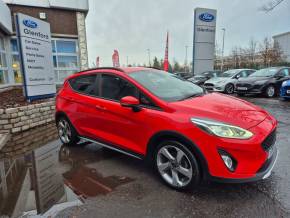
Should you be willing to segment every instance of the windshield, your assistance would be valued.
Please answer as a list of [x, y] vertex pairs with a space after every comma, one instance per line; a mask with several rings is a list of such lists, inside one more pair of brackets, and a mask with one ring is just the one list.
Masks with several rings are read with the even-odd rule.
[[239, 71], [235, 70], [230, 70], [226, 71], [219, 75], [219, 77], [231, 77], [237, 73]]
[[148, 70], [144, 71], [140, 71], [127, 74], [145, 88], [156, 96], [166, 101], [172, 102], [173, 101], [178, 101], [197, 96], [201, 95], [205, 92], [202, 88], [188, 81], [163, 71], [153, 70]]
[[276, 68], [266, 68], [268, 69], [263, 69], [259, 70], [254, 73], [249, 76], [251, 77], [271, 77], [275, 75], [278, 71], [278, 69]]

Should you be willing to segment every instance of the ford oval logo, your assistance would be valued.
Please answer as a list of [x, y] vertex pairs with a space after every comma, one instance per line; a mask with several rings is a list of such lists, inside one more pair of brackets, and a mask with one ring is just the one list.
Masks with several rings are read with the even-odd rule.
[[209, 13], [204, 13], [199, 15], [199, 19], [205, 22], [211, 22], [215, 19], [214, 15], [213, 15]]
[[37, 28], [38, 24], [37, 26], [37, 23], [31, 20], [25, 19], [27, 20], [23, 20], [23, 24], [28, 27], [31, 28]]

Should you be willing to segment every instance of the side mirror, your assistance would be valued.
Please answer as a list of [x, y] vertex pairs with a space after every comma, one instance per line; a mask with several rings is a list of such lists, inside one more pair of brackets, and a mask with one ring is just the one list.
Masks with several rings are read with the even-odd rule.
[[140, 103], [138, 99], [132, 96], [126, 96], [124, 97], [120, 100], [120, 103], [122, 107], [126, 107], [133, 108], [131, 109], [135, 112], [138, 112], [142, 109], [139, 107]]

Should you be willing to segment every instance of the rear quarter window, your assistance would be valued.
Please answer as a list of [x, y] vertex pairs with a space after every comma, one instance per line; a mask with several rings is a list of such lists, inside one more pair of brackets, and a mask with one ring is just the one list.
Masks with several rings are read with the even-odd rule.
[[69, 82], [70, 85], [74, 91], [89, 95], [98, 96], [98, 88], [97, 75], [88, 75], [84, 76], [81, 76], [70, 79]]

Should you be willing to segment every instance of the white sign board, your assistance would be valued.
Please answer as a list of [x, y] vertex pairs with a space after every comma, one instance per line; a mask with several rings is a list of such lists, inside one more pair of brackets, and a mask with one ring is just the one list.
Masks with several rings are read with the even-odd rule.
[[16, 16], [16, 26], [19, 45], [24, 84], [25, 96], [30, 101], [38, 99], [46, 98], [54, 96], [56, 92], [56, 88], [54, 78], [54, 72], [51, 39], [50, 24], [48, 23], [30, 16], [18, 13]]
[[58, 169], [58, 160], [60, 147], [60, 143], [55, 143], [55, 141], [48, 144], [33, 151], [33, 164], [34, 176], [36, 187], [35, 194], [36, 192], [36, 202], [38, 213], [44, 213], [60, 200], [64, 196], [65, 192], [64, 189], [64, 185], [62, 177]]
[[195, 75], [207, 71], [214, 70], [214, 61], [215, 45], [216, 23], [217, 12], [216, 10], [200, 8], [196, 8], [194, 12], [194, 29], [193, 52], [193, 72]]

